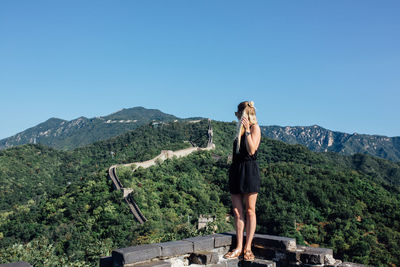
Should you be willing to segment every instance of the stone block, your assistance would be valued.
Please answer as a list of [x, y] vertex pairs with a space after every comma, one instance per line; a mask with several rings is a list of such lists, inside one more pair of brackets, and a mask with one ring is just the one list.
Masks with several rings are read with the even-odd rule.
[[300, 259], [301, 263], [306, 264], [311, 264], [315, 265], [324, 264], [324, 256], [322, 253], [309, 251], [305, 251], [300, 253]]
[[274, 249], [283, 250], [287, 250], [291, 251], [296, 250], [296, 240], [293, 238], [283, 237], [270, 235], [256, 234], [254, 235], [253, 244], [256, 245], [261, 245]]
[[255, 256], [270, 260], [274, 259], [276, 257], [276, 253], [275, 250], [266, 247], [261, 245], [254, 245], [252, 248], [252, 250]]
[[164, 257], [169, 257], [187, 254], [193, 252], [193, 243], [188, 241], [169, 241], [171, 242], [158, 243], [153, 245], [157, 245], [161, 247], [161, 256]]
[[335, 260], [335, 262], [326, 264], [325, 262], [325, 267], [337, 267], [341, 265], [342, 263], [342, 261], [340, 260]]
[[207, 267], [227, 267], [226, 264], [226, 262], [220, 262], [220, 263], [208, 265]]
[[239, 267], [240, 263], [239, 259], [229, 259], [224, 262], [226, 262], [226, 266], [229, 267]]
[[214, 237], [212, 236], [201, 236], [197, 237], [194, 237], [181, 240], [184, 241], [188, 241], [193, 243], [193, 252], [206, 251], [210, 251], [214, 249]]
[[112, 256], [103, 256], [105, 257], [100, 257], [100, 259], [99, 266], [102, 267], [112, 267], [113, 265], [113, 261]]
[[152, 259], [161, 256], [161, 247], [153, 244], [145, 245], [129, 247], [117, 249], [112, 251], [113, 266], [123, 266], [126, 264], [144, 261]]
[[328, 255], [333, 255], [333, 250], [329, 248], [317, 247], [312, 247], [308, 246], [298, 245], [297, 248], [305, 251], [310, 251], [319, 252]]
[[219, 255], [215, 252], [204, 251], [200, 252], [195, 252], [190, 255], [189, 259], [189, 263], [192, 264], [198, 264], [203, 265], [216, 264], [218, 263]]
[[296, 250], [294, 251], [287, 251], [286, 253], [286, 257], [287, 261], [292, 262], [299, 262], [300, 260], [301, 251], [302, 252], [305, 250]]
[[17, 262], [15, 262], [4, 264], [0, 264], [1, 267], [32, 267], [32, 265], [27, 262], [21, 261]]
[[[230, 235], [232, 237], [232, 241], [231, 246], [234, 247], [235, 247], [237, 241], [236, 238], [236, 232], [234, 231], [231, 231], [222, 233], [224, 235]], [[246, 239], [246, 232], [244, 232], [243, 237], [243, 244], [245, 243]]]
[[143, 263], [137, 263], [127, 264], [123, 266], [125, 267], [171, 267], [171, 264], [172, 263], [161, 260], [154, 260], [156, 261], [152, 261]]
[[241, 261], [240, 267], [276, 267], [276, 266], [275, 262], [268, 260], [258, 259], [253, 260], [255, 261]]
[[216, 248], [225, 246], [229, 246], [232, 245], [232, 235], [228, 234], [216, 234], [212, 235], [214, 238], [214, 247]]
[[369, 265], [365, 265], [356, 263], [348, 262], [344, 262], [342, 263], [338, 266], [343, 267], [370, 267]]
[[328, 261], [332, 258], [333, 260], [333, 251], [332, 249], [324, 248], [319, 248], [302, 246], [298, 246], [297, 250], [302, 250], [304, 251], [300, 251], [300, 261], [304, 264], [314, 264], [312, 265], [329, 263]]

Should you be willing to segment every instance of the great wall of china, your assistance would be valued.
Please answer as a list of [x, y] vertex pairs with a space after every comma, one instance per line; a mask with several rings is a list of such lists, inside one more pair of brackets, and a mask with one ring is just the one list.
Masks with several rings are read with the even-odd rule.
[[[140, 167], [147, 168], [155, 165], [159, 162], [175, 157], [177, 158], [186, 156], [196, 151], [210, 150], [215, 148], [215, 144], [213, 144], [213, 132], [210, 119], [208, 119], [209, 126], [208, 133], [208, 142], [205, 148], [196, 147], [192, 147], [180, 150], [175, 151], [167, 150], [162, 150], [160, 154], [154, 158], [147, 161], [141, 162], [137, 162], [126, 164], [117, 165], [113, 165], [109, 168], [108, 173], [108, 177], [112, 182], [115, 189], [123, 191], [123, 197], [135, 219], [141, 224], [147, 221], [147, 220], [134, 200], [132, 193], [134, 189], [128, 188], [124, 188], [117, 174], [117, 167], [120, 166], [130, 167], [134, 166], [133, 171]], [[196, 121], [195, 123], [200, 121]]]

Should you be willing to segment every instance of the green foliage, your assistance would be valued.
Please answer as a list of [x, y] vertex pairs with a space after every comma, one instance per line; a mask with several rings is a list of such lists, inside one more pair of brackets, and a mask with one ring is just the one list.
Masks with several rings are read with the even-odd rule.
[[[149, 221], [142, 226], [135, 222], [120, 192], [115, 191], [107, 177], [107, 170], [110, 165], [148, 160], [159, 154], [161, 150], [176, 150], [190, 146], [187, 140], [203, 147], [207, 142], [208, 121], [203, 120], [198, 123], [171, 123], [156, 127], [149, 124], [117, 137], [68, 152], [58, 151], [44, 146], [26, 145], [6, 150], [0, 152], [1, 205], [0, 214], [0, 263], [24, 260], [36, 266], [68, 265], [73, 266], [97, 266], [99, 257], [109, 255], [113, 249], [140, 244], [169, 241], [213, 232], [216, 225], [219, 232], [232, 229], [232, 224], [227, 224], [225, 220], [231, 206], [227, 184], [228, 157], [232, 151], [235, 123], [212, 122], [216, 150], [196, 152], [184, 158], [170, 159], [146, 169], [140, 168], [134, 172], [129, 168], [118, 167], [117, 171], [124, 186], [134, 189], [133, 197]], [[263, 137], [258, 154], [262, 185], [257, 204], [257, 232], [285, 236], [295, 237], [299, 244], [316, 244], [334, 249], [335, 257], [344, 260], [374, 265], [400, 264], [400, 191], [398, 185], [400, 164], [390, 162], [365, 155], [343, 156], [332, 153], [315, 153], [300, 145], [289, 145]], [[213, 215], [216, 220], [205, 229], [197, 230], [196, 224], [198, 215]]]

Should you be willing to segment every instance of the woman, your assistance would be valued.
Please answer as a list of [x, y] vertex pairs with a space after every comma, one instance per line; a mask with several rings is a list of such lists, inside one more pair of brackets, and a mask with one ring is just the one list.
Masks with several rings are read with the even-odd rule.
[[[229, 186], [235, 219], [236, 237], [237, 243], [235, 249], [225, 254], [223, 258], [231, 259], [243, 256], [244, 260], [254, 260], [254, 255], [251, 250], [251, 246], [255, 231], [256, 225], [256, 218], [255, 209], [257, 197], [260, 187], [260, 178], [259, 169], [257, 161], [257, 150], [259, 146], [261, 138], [261, 131], [256, 119], [255, 113], [254, 102], [243, 101], [239, 105], [235, 114], [239, 120], [238, 135], [233, 144], [233, 160], [229, 170]], [[246, 227], [246, 241], [243, 248], [243, 235], [245, 225]], [[246, 225], [244, 220], [244, 213], [243, 200], [245, 203]]]

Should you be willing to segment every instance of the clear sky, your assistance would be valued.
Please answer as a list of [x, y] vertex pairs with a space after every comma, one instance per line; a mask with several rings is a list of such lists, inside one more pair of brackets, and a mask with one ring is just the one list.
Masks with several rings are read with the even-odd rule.
[[254, 100], [260, 125], [300, 126], [319, 125], [334, 131], [400, 136], [400, 1], [338, 0], [333, 1], [313, 0], [273, 1], [173, 0], [79, 1], [1, 0], [0, 8], [0, 139], [8, 137], [53, 117], [69, 120], [82, 116], [91, 117], [108, 115], [121, 109], [139, 106], [154, 108], [179, 117], [203, 116], [222, 121], [232, 121], [237, 104], [244, 100]]

